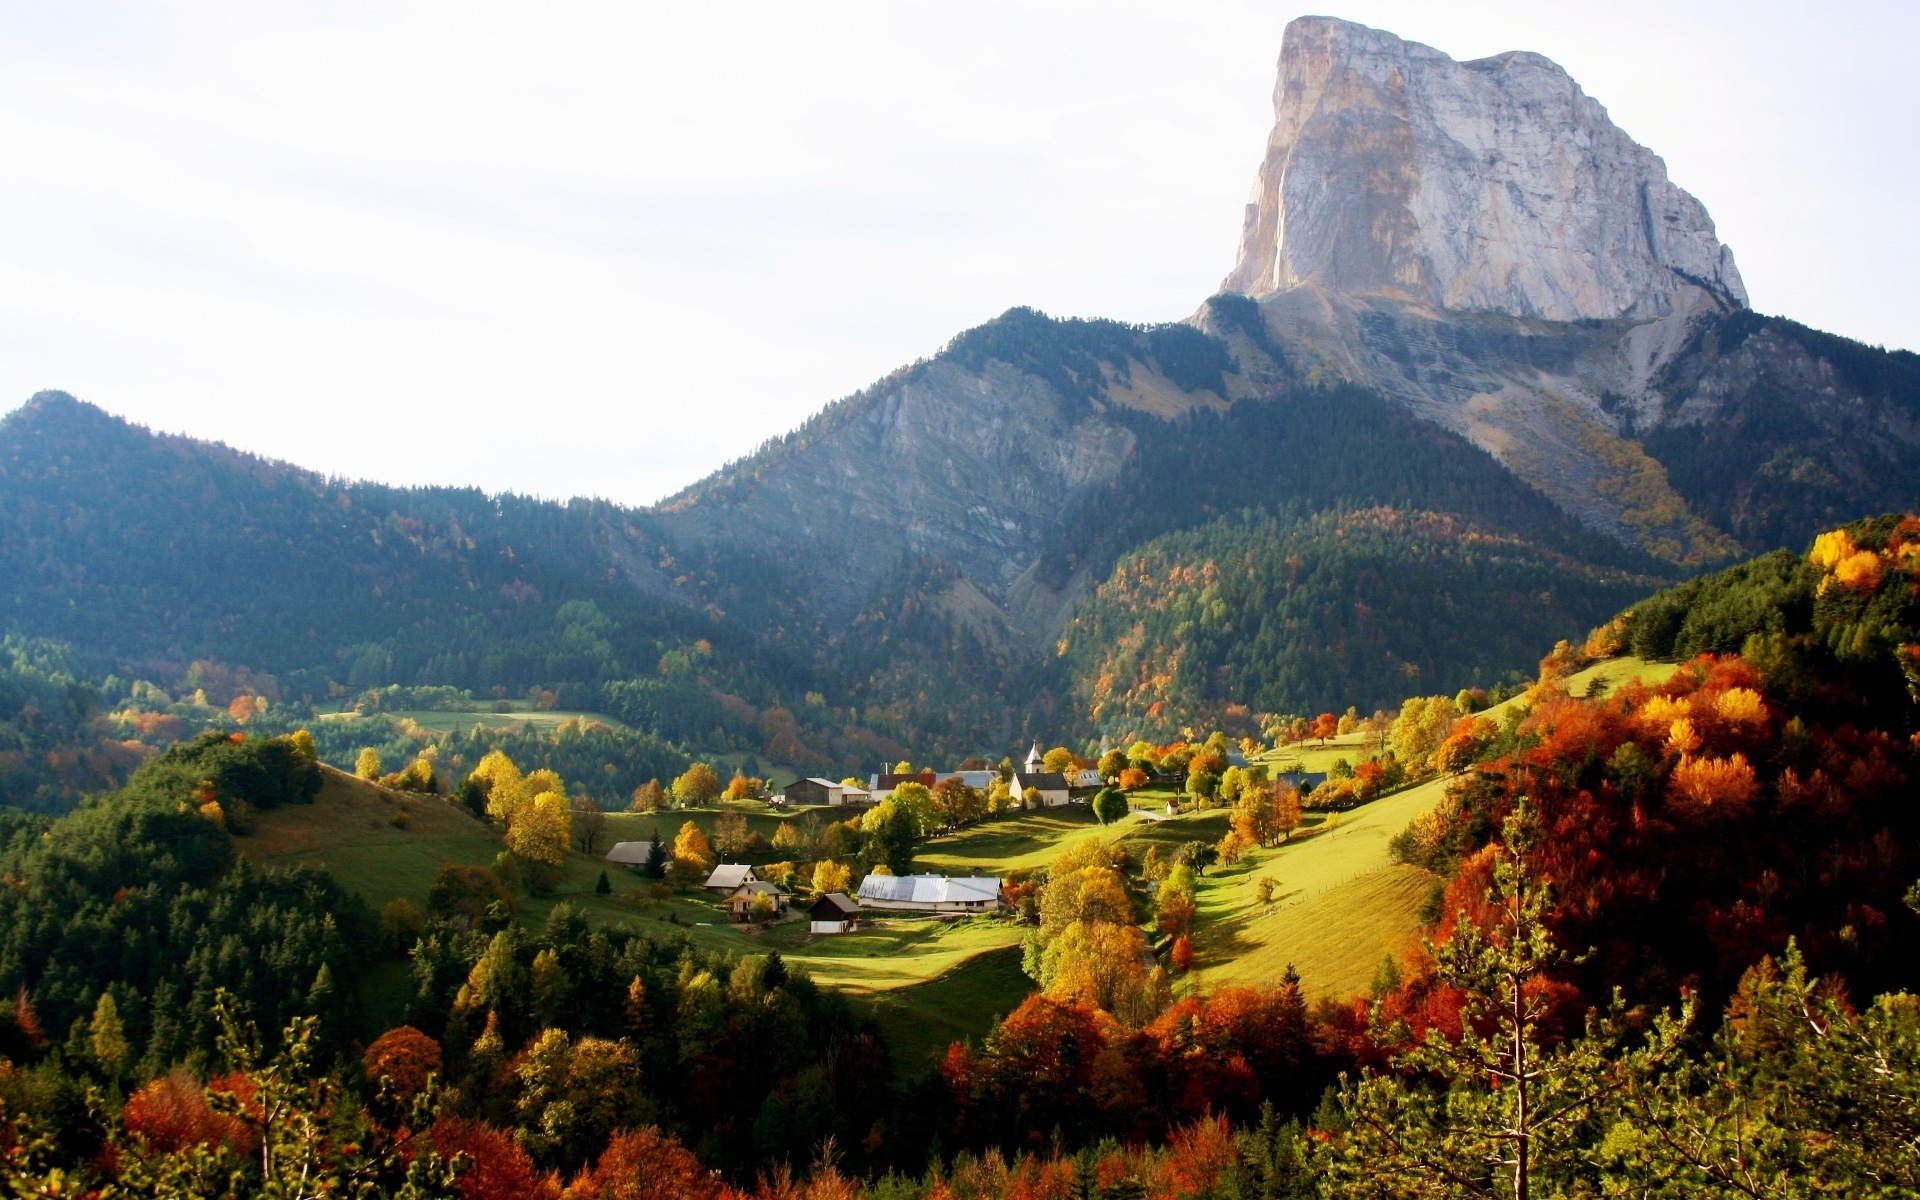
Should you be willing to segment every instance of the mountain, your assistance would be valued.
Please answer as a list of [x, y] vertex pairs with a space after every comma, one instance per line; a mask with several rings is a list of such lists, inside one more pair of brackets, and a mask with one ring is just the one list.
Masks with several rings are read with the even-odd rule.
[[[1445, 690], [1531, 668], [1534, 646], [1578, 634], [1628, 586], [1648, 590], [1868, 514], [1920, 507], [1920, 361], [1755, 312], [1705, 209], [1547, 58], [1520, 52], [1467, 63], [1359, 24], [1311, 16], [1287, 27], [1270, 134], [1232, 271], [1187, 321], [1144, 326], [1009, 310], [651, 509], [335, 481], [203, 442], [151, 435], [59, 394], [44, 394], [0, 423], [0, 598], [7, 633], [68, 641], [107, 670], [183, 673], [200, 660], [274, 675], [288, 695], [320, 697], [380, 684], [439, 685], [605, 706], [675, 741], [848, 770], [898, 757], [998, 756], [1033, 737], [1075, 741], [1143, 719], [1132, 706], [1091, 711], [1132, 628], [1119, 626], [1129, 562], [1174, 564], [1154, 602], [1210, 614], [1206, 647], [1143, 616], [1136, 652], [1198, 664], [1152, 702], [1197, 719], [1232, 705], [1325, 707], [1391, 702], [1393, 672], [1418, 665], [1420, 692]], [[1254, 563], [1259, 587], [1181, 591], [1227, 548]], [[1268, 588], [1277, 564], [1299, 555], [1321, 615], [1309, 620]], [[1342, 522], [1383, 507], [1402, 515], [1366, 526], [1378, 552], [1351, 553]], [[1251, 659], [1219, 638], [1257, 628], [1267, 640]], [[1323, 620], [1365, 636], [1317, 644]]]
[[1377, 29], [1312, 16], [1289, 25], [1281, 54], [1273, 130], [1247, 211], [1238, 260], [1222, 287], [1256, 299], [1273, 337], [1293, 359], [1379, 391], [1482, 446], [1523, 479], [1590, 526], [1685, 568], [1807, 539], [1838, 520], [1913, 504], [1920, 478], [1920, 356], [1882, 351], [1750, 312], [1742, 279], [1701, 203], [1669, 181], [1662, 160], [1624, 134], [1561, 68], [1537, 54], [1512, 53], [1464, 63]]

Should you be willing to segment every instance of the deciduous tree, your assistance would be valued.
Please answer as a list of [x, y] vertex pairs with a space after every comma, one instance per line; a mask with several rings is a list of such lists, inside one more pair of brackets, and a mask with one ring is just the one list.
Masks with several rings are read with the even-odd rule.
[[708, 840], [703, 832], [695, 822], [690, 820], [683, 823], [675, 839], [672, 856], [676, 863], [686, 863], [703, 871], [711, 870], [716, 860]]
[[720, 784], [716, 774], [707, 763], [695, 762], [672, 782], [672, 794], [677, 803], [683, 806], [699, 806], [713, 803], [720, 796]]

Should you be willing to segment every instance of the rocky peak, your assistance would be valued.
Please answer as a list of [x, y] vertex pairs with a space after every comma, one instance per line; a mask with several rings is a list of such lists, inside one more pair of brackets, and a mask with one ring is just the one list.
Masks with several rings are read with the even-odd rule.
[[1285, 30], [1274, 99], [1276, 120], [1246, 213], [1238, 261], [1222, 288], [1256, 297], [1310, 286], [1335, 295], [1560, 321], [1658, 317], [1693, 307], [1745, 308], [1748, 300], [1733, 260], [1701, 203], [1669, 180], [1662, 159], [1627, 136], [1562, 68], [1539, 54], [1513, 52], [1466, 63], [1381, 30], [1327, 17], [1302, 17]]

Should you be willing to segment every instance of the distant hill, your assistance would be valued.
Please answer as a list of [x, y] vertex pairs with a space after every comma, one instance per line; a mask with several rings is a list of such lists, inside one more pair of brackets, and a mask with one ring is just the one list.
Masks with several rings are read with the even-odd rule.
[[1125, 555], [1076, 616], [1062, 642], [1082, 699], [1102, 736], [1117, 743], [1174, 737], [1184, 728], [1215, 728], [1249, 712], [1310, 713], [1358, 705], [1364, 711], [1394, 707], [1409, 693], [1516, 682], [1530, 655], [1562, 638], [1577, 638], [1657, 583], [1646, 576], [1591, 567], [1513, 536], [1486, 532], [1459, 517], [1377, 507], [1304, 519], [1232, 518], [1155, 540]]

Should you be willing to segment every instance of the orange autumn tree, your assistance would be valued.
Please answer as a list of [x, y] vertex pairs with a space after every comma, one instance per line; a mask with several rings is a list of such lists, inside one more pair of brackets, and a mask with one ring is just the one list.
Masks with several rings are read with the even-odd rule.
[[469, 1163], [458, 1179], [459, 1200], [560, 1200], [560, 1187], [554, 1179], [539, 1172], [524, 1148], [509, 1134], [480, 1122], [441, 1114], [429, 1127], [426, 1140], [444, 1160], [463, 1154]]
[[402, 1026], [383, 1033], [368, 1047], [364, 1057], [365, 1074], [370, 1084], [377, 1088], [383, 1080], [390, 1081], [395, 1097], [403, 1102], [410, 1101], [425, 1088], [429, 1078], [441, 1074], [442, 1055], [439, 1043], [413, 1026]]
[[565, 1200], [716, 1200], [721, 1191], [720, 1180], [674, 1138], [648, 1126], [615, 1134], [592, 1168], [582, 1170], [565, 1190]]

